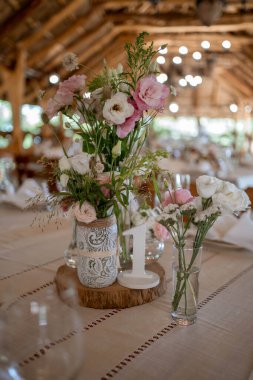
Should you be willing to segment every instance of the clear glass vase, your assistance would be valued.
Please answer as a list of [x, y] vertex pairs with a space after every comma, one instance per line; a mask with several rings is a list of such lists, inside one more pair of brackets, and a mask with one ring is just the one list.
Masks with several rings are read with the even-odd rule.
[[193, 242], [185, 242], [185, 243], [177, 246], [173, 246], [173, 255], [172, 266], [173, 276], [172, 281], [173, 285], [172, 304], [172, 310], [171, 315], [174, 320], [180, 325], [186, 326], [195, 323], [197, 318], [198, 295], [199, 289], [199, 276], [202, 252], [202, 247], [195, 246]]
[[72, 268], [77, 268], [78, 251], [76, 235], [77, 223], [76, 219], [74, 217], [72, 224], [72, 237], [68, 247], [65, 251], [64, 254], [66, 265]]

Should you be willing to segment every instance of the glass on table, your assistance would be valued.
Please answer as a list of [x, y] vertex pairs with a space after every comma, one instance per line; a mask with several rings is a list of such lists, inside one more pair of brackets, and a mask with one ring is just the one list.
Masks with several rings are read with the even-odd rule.
[[190, 188], [191, 179], [190, 174], [176, 173], [175, 172], [172, 176], [172, 189], [175, 189], [180, 188], [189, 190]]
[[[16, 302], [5, 310], [4, 333], [3, 339], [4, 345], [1, 356], [5, 356], [1, 363], [4, 374], [8, 375], [10, 370], [13, 374], [15, 370], [20, 375], [12, 379], [39, 380], [59, 379], [66, 380], [77, 379], [83, 364], [85, 351], [84, 349], [83, 328], [81, 319], [75, 308], [69, 307], [59, 299], [53, 289], [49, 291], [46, 289], [40, 298], [32, 297]], [[66, 290], [66, 298], [75, 297], [75, 293], [71, 286]], [[13, 378], [6, 377], [8, 380]], [[75, 300], [72, 301], [77, 304]]]
[[13, 194], [15, 193], [15, 187], [12, 175], [15, 168], [15, 165], [13, 159], [9, 157], [2, 157], [4, 158], [0, 158], [0, 193]]

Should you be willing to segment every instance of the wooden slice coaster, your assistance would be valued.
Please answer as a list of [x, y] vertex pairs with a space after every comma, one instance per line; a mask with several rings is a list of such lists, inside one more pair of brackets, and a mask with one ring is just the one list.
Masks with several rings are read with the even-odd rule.
[[165, 271], [158, 262], [147, 265], [147, 269], [158, 274], [160, 278], [160, 283], [156, 287], [147, 289], [131, 289], [121, 286], [116, 282], [111, 286], [104, 288], [87, 288], [80, 283], [76, 270], [64, 265], [58, 268], [55, 279], [58, 293], [61, 299], [70, 306], [73, 306], [73, 293], [71, 289], [72, 286], [77, 295], [77, 303], [82, 306], [99, 309], [127, 308], [144, 304], [152, 301], [164, 294], [166, 289], [165, 278]]

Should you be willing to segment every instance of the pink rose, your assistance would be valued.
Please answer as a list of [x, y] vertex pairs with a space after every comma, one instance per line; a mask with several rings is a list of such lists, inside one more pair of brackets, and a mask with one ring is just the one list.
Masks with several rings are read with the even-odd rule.
[[165, 242], [169, 237], [169, 233], [167, 229], [161, 224], [156, 222], [154, 225], [153, 229], [155, 237], [159, 240], [163, 242]]
[[96, 220], [97, 218], [95, 209], [89, 202], [85, 201], [80, 208], [80, 205], [78, 204], [74, 206], [74, 214], [77, 220], [84, 223], [88, 224]]
[[189, 190], [185, 189], [178, 189], [174, 191], [166, 191], [165, 194], [165, 198], [162, 204], [163, 207], [167, 206], [169, 204], [175, 204], [182, 205], [191, 201], [193, 198]]
[[127, 118], [125, 122], [117, 126], [117, 131], [116, 133], [119, 138], [123, 138], [127, 136], [135, 127], [135, 123], [140, 119], [142, 115], [142, 111], [139, 110], [136, 104], [132, 99], [128, 98], [128, 103], [132, 104], [134, 108], [134, 112], [131, 116]]
[[159, 83], [154, 75], [153, 75], [142, 78], [142, 79], [138, 81], [136, 89], [134, 93], [133, 92], [133, 97], [140, 111], [144, 111], [149, 109], [153, 109], [158, 110], [164, 107], [165, 100], [169, 93], [169, 89], [166, 85]]

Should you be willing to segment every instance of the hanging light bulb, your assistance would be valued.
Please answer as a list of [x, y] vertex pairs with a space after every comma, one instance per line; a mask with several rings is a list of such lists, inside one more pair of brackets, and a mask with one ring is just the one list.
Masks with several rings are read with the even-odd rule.
[[51, 74], [49, 77], [49, 82], [52, 84], [57, 84], [59, 81], [59, 76], [56, 74]]

